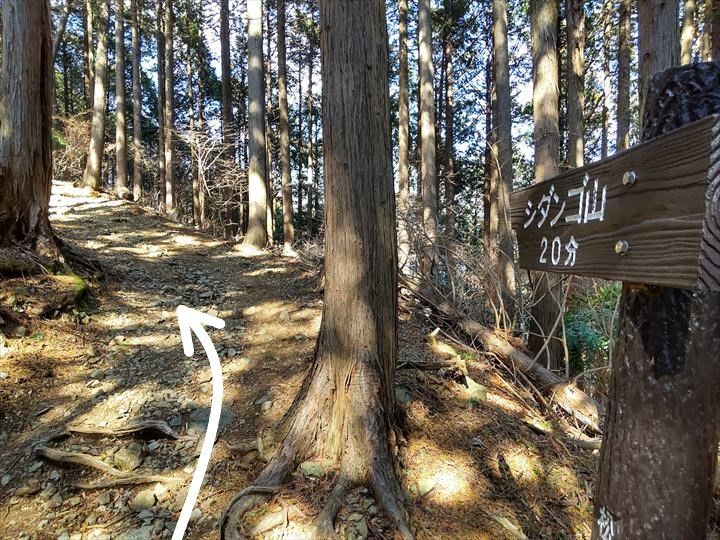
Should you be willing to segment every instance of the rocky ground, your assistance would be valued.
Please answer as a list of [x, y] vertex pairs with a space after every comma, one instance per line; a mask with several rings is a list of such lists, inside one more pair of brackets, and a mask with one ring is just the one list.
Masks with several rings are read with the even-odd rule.
[[[127, 202], [89, 194], [59, 182], [53, 192], [53, 224], [61, 237], [101, 263], [105, 274], [85, 278], [93, 294], [88, 295], [81, 280], [50, 275], [0, 281], [0, 538], [129, 539], [170, 538], [197, 460], [209, 412], [211, 377], [206, 357], [198, 350], [193, 358], [183, 356], [174, 309], [181, 303], [225, 319], [225, 330], [209, 330], [222, 362], [225, 390], [220, 432], [186, 538], [216, 538], [221, 513], [235, 493], [251, 483], [279, 439], [275, 429], [294, 398], [311, 359], [322, 307], [317, 264], [304, 257], [289, 258], [270, 253], [257, 257], [245, 256], [231, 245], [204, 236]], [[530, 430], [527, 420], [540, 419], [530, 395], [501, 376], [488, 358], [467, 354], [471, 375], [488, 390], [472, 395], [441, 372], [410, 369], [399, 371], [397, 396], [408, 413], [407, 443], [401, 450], [410, 513], [419, 538], [589, 538], [590, 500], [596, 456]], [[320, 509], [332, 483], [330, 463], [304, 462], [288, 485], [269, 504], [248, 516], [247, 529], [267, 538], [295, 538], [299, 532], [294, 523], [310, 522]], [[392, 538], [393, 534], [367, 490], [358, 489], [348, 494], [336, 528], [342, 538]], [[422, 311], [405, 300], [400, 318], [401, 360], [433, 360], [424, 338], [431, 329]], [[110, 485], [113, 475], [91, 467], [49, 460], [39, 448], [90, 455], [128, 476], [161, 475], [161, 481], [130, 485]], [[117, 431], [147, 420], [163, 420], [177, 437], [153, 430], [121, 435]], [[281, 512], [291, 518], [262, 533], [263, 519]], [[113, 433], [59, 435], [69, 426]], [[68, 287], [74, 291], [73, 302], [64, 301]]]

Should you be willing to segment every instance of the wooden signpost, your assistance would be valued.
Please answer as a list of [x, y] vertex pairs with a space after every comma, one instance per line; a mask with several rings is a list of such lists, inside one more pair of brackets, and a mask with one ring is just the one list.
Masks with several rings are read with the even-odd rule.
[[720, 237], [717, 219], [720, 215], [720, 202], [714, 177], [720, 156], [720, 116], [712, 115], [680, 129], [596, 163], [570, 171], [511, 195], [511, 218], [519, 246], [520, 266], [524, 268], [673, 287], [720, 289]]
[[617, 346], [612, 360], [610, 390], [594, 499], [593, 540], [705, 538], [710, 513], [717, 454], [720, 413], [720, 62], [709, 62], [670, 69], [652, 78], [646, 95], [641, 144], [602, 161], [566, 173], [511, 195], [511, 216], [519, 247], [522, 268], [623, 280]]

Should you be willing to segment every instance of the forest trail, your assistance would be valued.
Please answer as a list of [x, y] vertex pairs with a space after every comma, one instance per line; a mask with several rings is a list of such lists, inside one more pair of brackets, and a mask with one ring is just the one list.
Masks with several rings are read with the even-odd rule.
[[[181, 303], [225, 319], [225, 330], [209, 330], [223, 364], [225, 395], [219, 435], [187, 538], [216, 538], [219, 516], [235, 492], [250, 484], [277, 441], [275, 429], [292, 402], [311, 360], [322, 309], [317, 264], [271, 254], [248, 258], [226, 243], [211, 239], [128, 202], [88, 193], [66, 183], [55, 183], [52, 201], [54, 227], [59, 236], [100, 262], [107, 274], [93, 286], [93, 298], [70, 310], [46, 310], [54, 286], [50, 277], [0, 281], [0, 308], [14, 319], [0, 324], [0, 383], [0, 538], [125, 539], [169, 538], [189, 484], [208, 414], [211, 394], [210, 369], [203, 353], [187, 359], [183, 354], [174, 309]], [[589, 452], [573, 449], [528, 427], [528, 419], [539, 419], [530, 395], [504, 381], [485, 358], [466, 355], [472, 377], [488, 388], [487, 399], [469, 399], [463, 388], [438, 371], [400, 370], [398, 396], [407, 412], [408, 439], [401, 449], [410, 513], [419, 538], [589, 538], [591, 480], [597, 459]], [[33, 453], [33, 447], [42, 444], [55, 449], [92, 455], [121, 470], [176, 478], [177, 482], [76, 490], [72, 483], [109, 480], [97, 470], [49, 462]], [[333, 479], [324, 476], [323, 462], [306, 462], [283, 491], [253, 518], [290, 506], [310, 520], [321, 509]], [[392, 538], [392, 531], [365, 488], [350, 492], [337, 521], [342, 538]], [[422, 311], [403, 300], [400, 315], [400, 362], [436, 359], [423, 338], [431, 330]], [[47, 442], [48, 437], [71, 423], [118, 430], [142, 420], [165, 420], [181, 437], [176, 440], [154, 434], [144, 437], [78, 435]], [[292, 526], [269, 531], [267, 538], [293, 538]], [[237, 446], [262, 438], [261, 451]]]

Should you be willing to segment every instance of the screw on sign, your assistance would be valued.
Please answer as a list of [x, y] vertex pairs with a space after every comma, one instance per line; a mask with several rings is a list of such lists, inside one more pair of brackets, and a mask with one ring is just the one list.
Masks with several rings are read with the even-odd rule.
[[647, 538], [660, 539], [704, 538], [710, 513], [720, 425], [720, 404], [716, 390], [720, 385], [720, 234], [720, 62], [705, 62], [670, 69], [651, 78], [644, 101], [642, 144], [598, 162], [564, 173], [511, 195], [511, 217], [519, 248], [520, 266], [530, 269], [623, 281], [616, 349], [612, 357], [610, 389], [594, 503], [593, 539]]

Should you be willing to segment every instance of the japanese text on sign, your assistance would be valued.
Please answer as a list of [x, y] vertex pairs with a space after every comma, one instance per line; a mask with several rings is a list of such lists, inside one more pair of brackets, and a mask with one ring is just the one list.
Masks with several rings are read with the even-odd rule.
[[[543, 195], [538, 204], [534, 205], [532, 200], [528, 200], [525, 212], [527, 219], [523, 225], [524, 229], [534, 226], [541, 229], [547, 221], [551, 230], [559, 223], [564, 224], [584, 224], [594, 221], [604, 221], [608, 186], [600, 188], [598, 178], [591, 182], [590, 178], [587, 173], [584, 178], [582, 187], [574, 188], [567, 191], [566, 198], [562, 198], [560, 194], [556, 192], [555, 186], [551, 184], [547, 193]], [[539, 258], [539, 263], [556, 265], [574, 266], [576, 262], [577, 252], [580, 246], [574, 235], [570, 235], [570, 241], [564, 244], [558, 235], [549, 240], [545, 235], [541, 239], [541, 252]], [[565, 215], [566, 202], [578, 197], [578, 210], [576, 214]]]

